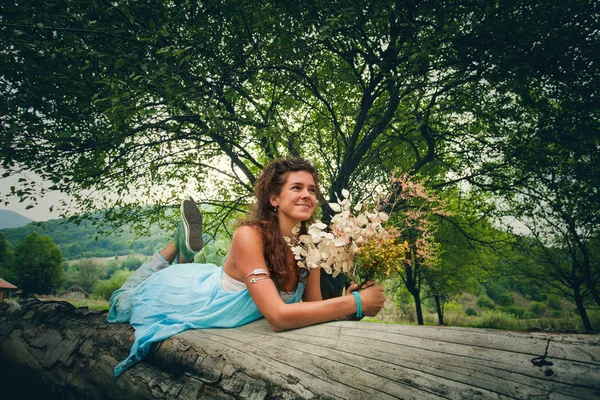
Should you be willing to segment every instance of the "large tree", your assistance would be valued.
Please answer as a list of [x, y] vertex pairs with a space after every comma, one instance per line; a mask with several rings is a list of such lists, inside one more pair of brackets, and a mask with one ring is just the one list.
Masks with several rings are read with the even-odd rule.
[[[471, 159], [481, 158], [480, 149], [485, 148], [484, 169], [469, 180], [475, 187], [502, 195], [509, 209], [502, 211], [513, 214], [529, 227], [540, 248], [546, 248], [547, 268], [542, 275], [553, 284], [570, 290], [586, 329], [591, 329], [585, 310], [583, 292], [590, 293], [599, 306], [600, 271], [589, 250], [590, 243], [597, 238], [600, 221], [600, 39], [598, 32], [600, 8], [596, 2], [573, 2], [548, 1], [543, 2], [521, 2], [520, 7], [513, 7], [512, 3], [499, 7], [489, 18], [481, 20], [481, 29], [476, 29], [464, 45], [469, 52], [479, 49], [483, 65], [492, 63], [496, 68], [482, 68], [482, 77], [495, 90], [491, 98], [496, 100], [497, 108], [476, 109], [476, 118], [486, 124], [492, 135], [487, 138], [481, 137], [477, 151], [471, 153]], [[458, 164], [463, 168], [471, 168], [466, 162]], [[519, 22], [509, 28], [509, 21]], [[562, 250], [562, 256], [558, 258], [556, 252]]]
[[[2, 95], [3, 165], [9, 175], [26, 168], [53, 182], [53, 189], [69, 192], [84, 209], [113, 207], [116, 217], [139, 219], [143, 214], [118, 207], [141, 202], [163, 205], [174, 205], [173, 194], [186, 189], [200, 193], [204, 202], [236, 210], [245, 207], [258, 171], [269, 159], [293, 153], [314, 159], [324, 175], [328, 197], [348, 187], [359, 196], [369, 192], [374, 181], [388, 179], [392, 168], [420, 172], [442, 152], [448, 136], [460, 135], [457, 125], [451, 135], [447, 128], [452, 115], [462, 113], [471, 99], [461, 94], [479, 81], [470, 64], [459, 58], [453, 46], [464, 25], [473, 22], [472, 10], [443, 2], [343, 1], [283, 3], [267, 1], [205, 1], [108, 3], [76, 0], [59, 2], [4, 3], [0, 28], [2, 77], [0, 87]], [[35, 191], [25, 183], [11, 194], [34, 201]], [[223, 222], [212, 218], [207, 226]]]

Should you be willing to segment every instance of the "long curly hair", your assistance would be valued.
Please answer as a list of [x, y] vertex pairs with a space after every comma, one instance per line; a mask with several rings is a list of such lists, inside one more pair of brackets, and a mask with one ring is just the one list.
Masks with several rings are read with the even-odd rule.
[[[317, 199], [321, 198], [318, 174], [314, 166], [306, 160], [295, 157], [277, 159], [269, 163], [262, 171], [254, 187], [255, 202], [252, 206], [249, 214], [239, 224], [253, 226], [259, 230], [263, 243], [264, 255], [270, 275], [282, 289], [289, 279], [290, 266], [287, 265], [286, 258], [288, 247], [280, 231], [278, 215], [270, 201], [270, 197], [279, 195], [287, 178], [287, 173], [299, 171], [307, 171], [312, 175], [315, 182]], [[300, 279], [305, 282], [307, 275], [307, 270], [302, 270], [296, 265]], [[307, 232], [307, 223], [311, 222], [313, 217], [309, 220], [301, 223], [301, 234]]]

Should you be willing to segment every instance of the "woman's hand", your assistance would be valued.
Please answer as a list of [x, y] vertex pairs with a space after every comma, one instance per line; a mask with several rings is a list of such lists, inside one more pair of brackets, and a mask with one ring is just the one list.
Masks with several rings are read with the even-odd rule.
[[[355, 283], [347, 287], [346, 294], [350, 294], [355, 291], [358, 290], [359, 290], [359, 284]], [[376, 281], [370, 280], [366, 282], [365, 282], [360, 289], [365, 289], [374, 285]]]
[[360, 290], [359, 294], [361, 299], [363, 315], [368, 316], [375, 316], [384, 306], [386, 299], [383, 286], [375, 285], [374, 286], [374, 282], [370, 281], [370, 285], [364, 284], [365, 289]]

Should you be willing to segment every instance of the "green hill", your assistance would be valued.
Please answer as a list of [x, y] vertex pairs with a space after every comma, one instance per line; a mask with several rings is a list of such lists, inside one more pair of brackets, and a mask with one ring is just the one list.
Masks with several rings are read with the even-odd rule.
[[78, 225], [63, 219], [56, 219], [43, 222], [31, 222], [26, 225], [14, 228], [0, 229], [14, 248], [31, 232], [36, 231], [41, 235], [48, 235], [60, 248], [66, 261], [87, 257], [111, 257], [130, 254], [138, 254], [151, 255], [166, 243], [170, 234], [157, 228], [151, 228], [149, 235], [142, 237], [136, 237], [131, 228], [127, 226], [123, 226], [123, 232], [119, 234], [100, 235], [98, 229], [89, 222], [84, 221]]

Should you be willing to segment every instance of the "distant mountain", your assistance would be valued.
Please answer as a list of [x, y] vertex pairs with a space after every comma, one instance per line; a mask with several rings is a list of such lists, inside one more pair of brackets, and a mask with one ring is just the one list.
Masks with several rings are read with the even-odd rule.
[[11, 228], [18, 228], [26, 225], [34, 221], [16, 212], [8, 210], [0, 210], [0, 229]]

